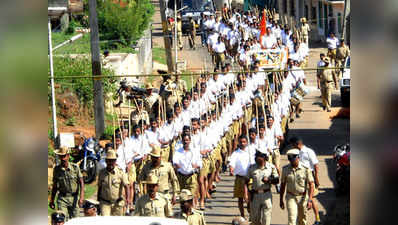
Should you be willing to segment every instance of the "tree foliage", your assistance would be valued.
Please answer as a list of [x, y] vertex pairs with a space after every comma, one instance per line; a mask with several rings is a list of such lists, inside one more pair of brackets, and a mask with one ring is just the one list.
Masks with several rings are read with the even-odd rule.
[[118, 1], [103, 1], [99, 0], [97, 8], [100, 39], [106, 41], [103, 47], [110, 48], [115, 48], [119, 45], [129, 46], [133, 44], [142, 36], [143, 32], [147, 29], [155, 10], [149, 0], [140, 0]]
[[[86, 76], [91, 74], [91, 63], [90, 59], [83, 57], [78, 57], [74, 58], [68, 57], [54, 57], [54, 76]], [[79, 99], [81, 105], [85, 107], [91, 108], [93, 105], [93, 82], [92, 78], [74, 78], [72, 79], [60, 79], [55, 81], [55, 83], [60, 85], [61, 91], [68, 89], [74, 92]], [[104, 78], [103, 81], [104, 98], [110, 93], [114, 93], [116, 90], [116, 83], [108, 78]], [[102, 69], [102, 74], [110, 75], [114, 74], [112, 70]], [[49, 89], [49, 101], [51, 98], [51, 92]]]

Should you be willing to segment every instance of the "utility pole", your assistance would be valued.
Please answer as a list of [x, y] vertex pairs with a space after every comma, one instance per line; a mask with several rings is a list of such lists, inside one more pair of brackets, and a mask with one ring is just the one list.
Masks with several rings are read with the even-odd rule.
[[100, 57], [99, 40], [98, 25], [97, 14], [96, 10], [97, 6], [96, 0], [89, 0], [89, 11], [90, 33], [91, 54], [92, 64], [93, 85], [94, 91], [94, 106], [95, 128], [96, 138], [100, 138], [104, 132], [105, 128], [104, 119], [104, 115], [105, 111], [104, 108], [104, 104], [103, 87], [101, 78], [95, 77], [101, 74], [101, 66]]
[[[170, 39], [168, 36], [169, 35], [167, 31], [168, 31], [167, 26], [167, 20], [165, 12], [166, 8], [165, 4], [165, 0], [159, 0], [160, 6], [160, 11], [162, 23], [163, 32], [165, 49], [166, 53], [166, 57], [168, 69], [168, 71], [170, 74], [173, 70], [173, 64]], [[176, 25], [176, 20], [175, 23]]]
[[53, 51], [52, 47], [52, 43], [51, 32], [52, 34], [51, 27], [51, 21], [49, 16], [48, 21], [48, 34], [49, 52], [50, 70], [51, 82], [52, 108], [53, 129], [54, 140], [56, 144], [56, 142], [58, 134], [57, 125], [56, 111], [55, 98], [54, 76], [53, 61], [53, 56], [52, 51]]

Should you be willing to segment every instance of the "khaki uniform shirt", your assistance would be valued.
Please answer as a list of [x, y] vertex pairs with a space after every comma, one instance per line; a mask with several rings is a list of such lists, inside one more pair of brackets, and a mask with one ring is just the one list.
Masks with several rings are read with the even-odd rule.
[[206, 225], [203, 214], [199, 211], [194, 209], [192, 209], [192, 214], [190, 215], [188, 215], [182, 212], [178, 213], [176, 217], [178, 219], [183, 219], [187, 221], [188, 225]]
[[320, 81], [321, 85], [326, 86], [330, 86], [334, 80], [333, 79], [333, 71], [330, 69], [326, 69], [328, 70], [322, 70], [320, 74]]
[[304, 36], [308, 36], [308, 32], [310, 31], [310, 28], [308, 24], [306, 24], [308, 23], [304, 24], [300, 27], [300, 31], [303, 37]]
[[281, 182], [286, 184], [286, 191], [297, 195], [303, 194], [307, 189], [309, 181], [310, 182], [314, 182], [313, 176], [310, 170], [299, 163], [299, 165], [297, 168], [293, 168], [290, 164], [284, 167], [283, 166], [282, 174], [282, 178]]
[[177, 88], [177, 94], [180, 96], [184, 95], [184, 93], [185, 93], [187, 89], [187, 85], [185, 80], [178, 79], [180, 80], [176, 81], [175, 81]]
[[117, 200], [123, 196], [123, 190], [124, 186], [129, 184], [127, 176], [128, 175], [119, 168], [120, 167], [115, 167], [113, 171], [112, 172], [108, 172], [106, 168], [102, 169], [99, 173], [98, 184], [98, 189], [100, 197], [100, 199], [107, 201], [113, 202]]
[[160, 98], [159, 94], [155, 93], [151, 93], [151, 95], [145, 98], [144, 101], [145, 110], [148, 112], [151, 112], [152, 111], [152, 107], [155, 102], [160, 99]]
[[68, 164], [68, 168], [64, 168], [60, 165], [56, 166], [53, 171], [53, 184], [56, 185], [58, 191], [62, 194], [77, 194], [80, 184], [80, 180], [82, 176], [79, 166], [73, 163], [69, 162]]
[[138, 199], [136, 203], [135, 216], [139, 216], [160, 217], [172, 217], [173, 215], [172, 207], [168, 200], [161, 194], [160, 193], [156, 193], [155, 199], [151, 199], [148, 194], [145, 195]]
[[174, 192], [178, 192], [179, 190], [179, 186], [178, 179], [172, 166], [171, 163], [167, 162], [161, 162], [160, 166], [157, 168], [152, 167], [152, 164], [149, 160], [149, 162], [145, 164], [141, 172], [138, 177], [138, 181], [142, 181], [146, 179], [148, 175], [152, 173], [156, 175], [159, 179], [159, 192], [165, 193], [164, 192], [169, 190], [169, 181], [173, 187]]
[[272, 163], [266, 162], [265, 167], [261, 168], [256, 164], [250, 166], [248, 172], [248, 177], [249, 179], [253, 179], [253, 183], [252, 184], [253, 190], [266, 190], [271, 188], [271, 184], [267, 183], [265, 183], [262, 181], [264, 177], [268, 178], [268, 180], [271, 175], [274, 177], [278, 177], [278, 174], [276, 168]]
[[350, 55], [350, 51], [348, 47], [349, 46], [343, 45], [345, 46], [341, 46], [337, 48], [336, 53], [336, 58], [339, 60], [343, 60]]
[[147, 111], [143, 109], [142, 108], [141, 114], [138, 109], [135, 109], [135, 110], [131, 112], [131, 121], [132, 125], [137, 125], [140, 120], [144, 120], [146, 124], [149, 124], [149, 115]]

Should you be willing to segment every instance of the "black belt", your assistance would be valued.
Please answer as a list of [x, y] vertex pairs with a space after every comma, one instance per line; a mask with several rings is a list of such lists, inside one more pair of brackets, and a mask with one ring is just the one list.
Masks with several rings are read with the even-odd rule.
[[121, 198], [119, 198], [116, 200], [107, 200], [100, 198], [100, 201], [102, 201], [109, 204], [114, 204], [123, 200], [122, 196]]
[[270, 191], [270, 189], [262, 189], [260, 190], [253, 190], [254, 193], [258, 194], [265, 193]]
[[72, 197], [73, 196], [74, 197], [78, 195], [77, 191], [76, 193], [59, 193], [59, 196], [64, 197]]
[[238, 175], [234, 175], [237, 177], [243, 178], [247, 178], [244, 176]]
[[196, 173], [192, 173], [187, 175], [183, 174], [180, 172], [177, 173], [185, 177], [189, 177], [195, 174]]

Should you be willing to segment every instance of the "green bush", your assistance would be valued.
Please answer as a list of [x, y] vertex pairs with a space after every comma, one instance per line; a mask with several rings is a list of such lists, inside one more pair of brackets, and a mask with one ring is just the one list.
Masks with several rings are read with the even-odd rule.
[[137, 1], [131, 0], [125, 8], [111, 1], [97, 1], [98, 7], [97, 5], [99, 32], [102, 40], [108, 40], [108, 42], [104, 43], [102, 47], [111, 49], [116, 48], [118, 43], [125, 46], [129, 46], [137, 41], [142, 36], [143, 32], [147, 29], [154, 11], [154, 7], [149, 0], [141, 0]]
[[[91, 60], [87, 58], [83, 57], [74, 58], [66, 57], [54, 57], [54, 76], [88, 76], [92, 73], [91, 68]], [[61, 79], [55, 80], [55, 83], [60, 85], [61, 92], [67, 88], [73, 91], [79, 99], [80, 103], [85, 107], [90, 108], [93, 106], [93, 82], [92, 78], [74, 78], [72, 79]], [[112, 82], [109, 78], [102, 79], [103, 85], [104, 99], [110, 93], [115, 93], [116, 89], [116, 83]], [[113, 75], [114, 73], [112, 70], [102, 69], [102, 74]], [[51, 100], [51, 92], [49, 88], [48, 95], [48, 99]]]

